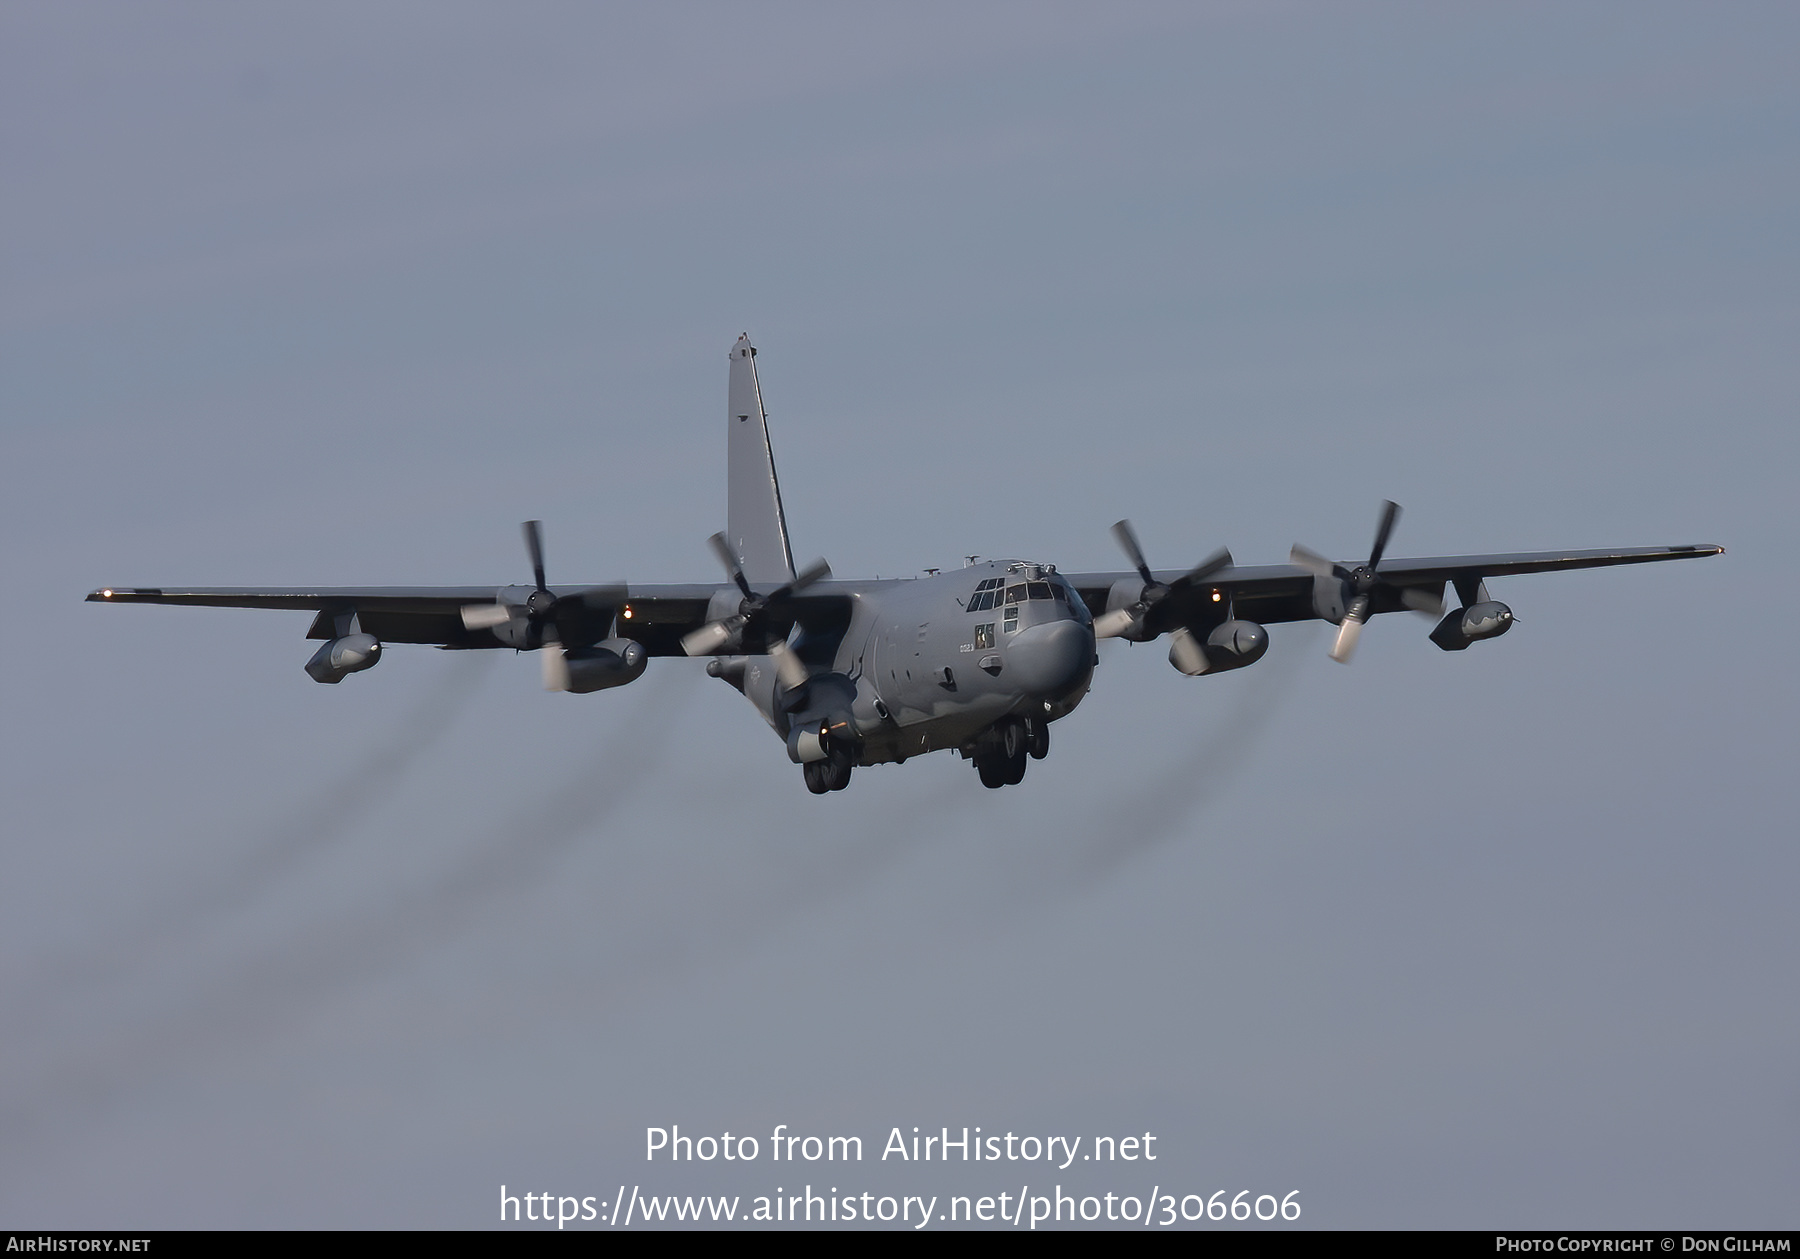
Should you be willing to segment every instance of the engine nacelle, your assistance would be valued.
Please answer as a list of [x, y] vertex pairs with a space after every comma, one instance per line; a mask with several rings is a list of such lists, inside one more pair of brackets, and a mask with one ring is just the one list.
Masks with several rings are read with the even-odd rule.
[[814, 720], [791, 727], [787, 739], [788, 753], [792, 761], [802, 764], [823, 760], [831, 754], [833, 743], [826, 721]]
[[1430, 639], [1444, 651], [1464, 650], [1474, 641], [1501, 636], [1510, 629], [1515, 620], [1509, 606], [1497, 601], [1485, 601], [1466, 607], [1452, 609], [1431, 632]]
[[562, 651], [565, 684], [559, 688], [576, 693], [588, 693], [625, 685], [642, 676], [648, 664], [648, 652], [639, 642], [627, 639], [607, 639], [593, 646]]
[[320, 684], [336, 684], [349, 674], [369, 668], [379, 662], [382, 645], [375, 636], [365, 633], [357, 633], [326, 641], [305, 665], [305, 672]]
[[1170, 663], [1182, 673], [1194, 676], [1240, 668], [1256, 662], [1266, 653], [1268, 642], [1267, 630], [1260, 624], [1244, 620], [1229, 620], [1215, 627], [1203, 643], [1187, 627], [1179, 628], [1171, 633]]
[[862, 738], [850, 709], [856, 697], [854, 685], [841, 674], [823, 674], [812, 677], [803, 691], [808, 693], [805, 717], [791, 720], [786, 738], [790, 760], [802, 764], [834, 757], [848, 757], [854, 762], [862, 753]]

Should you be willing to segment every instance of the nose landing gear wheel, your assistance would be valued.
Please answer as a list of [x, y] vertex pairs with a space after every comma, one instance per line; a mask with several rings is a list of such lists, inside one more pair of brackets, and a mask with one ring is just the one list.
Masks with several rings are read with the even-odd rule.
[[821, 760], [803, 763], [803, 775], [808, 791], [814, 794], [824, 794], [831, 789], [825, 775], [827, 763]]
[[1027, 721], [1027, 750], [1032, 759], [1042, 760], [1046, 757], [1049, 749], [1049, 723], [1042, 718], [1032, 718]]

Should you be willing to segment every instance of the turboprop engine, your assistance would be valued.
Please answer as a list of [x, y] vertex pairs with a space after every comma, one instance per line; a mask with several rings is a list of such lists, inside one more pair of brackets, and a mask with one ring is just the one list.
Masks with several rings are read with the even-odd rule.
[[365, 633], [355, 633], [329, 640], [321, 646], [305, 666], [305, 672], [317, 682], [324, 684], [336, 684], [349, 674], [369, 668], [379, 662], [382, 645], [375, 636]]
[[1181, 627], [1171, 632], [1170, 663], [1182, 673], [1194, 676], [1240, 668], [1256, 662], [1266, 653], [1269, 638], [1264, 627], [1256, 622], [1235, 619], [1224, 622], [1213, 629], [1203, 642], [1189, 628]]
[[1489, 600], [1451, 610], [1430, 633], [1430, 639], [1442, 649], [1448, 651], [1464, 650], [1473, 642], [1502, 635], [1510, 629], [1515, 619], [1509, 607], [1501, 602]]

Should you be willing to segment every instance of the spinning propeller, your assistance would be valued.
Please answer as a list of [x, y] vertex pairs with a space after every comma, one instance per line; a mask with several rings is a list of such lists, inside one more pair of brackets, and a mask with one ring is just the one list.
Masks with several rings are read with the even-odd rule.
[[1331, 658], [1342, 663], [1349, 662], [1359, 639], [1362, 627], [1369, 617], [1374, 598], [1379, 592], [1412, 610], [1433, 617], [1440, 617], [1443, 612], [1441, 596], [1415, 587], [1397, 587], [1381, 578], [1376, 571], [1402, 508], [1392, 501], [1385, 501], [1371, 553], [1366, 563], [1349, 570], [1297, 544], [1290, 552], [1290, 563], [1314, 574], [1315, 578], [1334, 578], [1339, 581], [1343, 610], [1339, 632], [1330, 653]]
[[1130, 522], [1122, 519], [1112, 527], [1113, 534], [1133, 564], [1144, 585], [1138, 599], [1128, 606], [1106, 613], [1094, 621], [1095, 638], [1122, 636], [1134, 639], [1153, 637], [1167, 627], [1151, 627], [1151, 619], [1155, 611], [1164, 601], [1234, 563], [1230, 551], [1222, 548], [1188, 572], [1167, 585], [1155, 581]]
[[750, 586], [738, 558], [723, 533], [715, 533], [708, 542], [743, 596], [736, 614], [709, 623], [683, 637], [682, 648], [689, 656], [751, 654], [769, 654], [782, 686], [789, 691], [804, 685], [808, 677], [806, 667], [787, 645], [783, 637], [770, 634], [770, 622], [792, 596], [830, 575], [830, 566], [820, 558], [791, 581], [766, 595], [758, 595]]
[[499, 600], [491, 604], [468, 604], [461, 607], [461, 619], [467, 630], [494, 629], [497, 638], [521, 650], [539, 649], [547, 642], [560, 642], [566, 646], [578, 645], [577, 619], [586, 612], [613, 608], [624, 601], [628, 592], [621, 586], [593, 587], [557, 597], [546, 585], [540, 521], [532, 520], [522, 526], [533, 569], [535, 588], [522, 605]]

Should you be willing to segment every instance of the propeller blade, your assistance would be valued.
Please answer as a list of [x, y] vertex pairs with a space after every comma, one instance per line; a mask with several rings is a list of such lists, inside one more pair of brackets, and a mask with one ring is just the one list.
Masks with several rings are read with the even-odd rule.
[[500, 603], [490, 604], [465, 604], [460, 608], [461, 621], [468, 630], [491, 629], [512, 619], [513, 612], [507, 605]]
[[741, 564], [724, 533], [720, 532], [713, 535], [708, 539], [709, 544], [717, 555], [726, 571], [746, 599], [754, 598], [753, 592], [742, 571]]
[[1415, 587], [1402, 588], [1399, 596], [1402, 603], [1411, 610], [1435, 618], [1442, 617], [1444, 610], [1442, 594]]
[[1401, 513], [1399, 505], [1391, 501], [1384, 500], [1383, 511], [1379, 524], [1374, 544], [1367, 566], [1372, 570], [1376, 568], [1385, 550], [1395, 524]]
[[777, 603], [823, 579], [830, 577], [831, 571], [829, 564], [822, 558], [815, 561], [804, 570], [792, 581], [778, 588], [769, 595], [765, 603]]
[[1302, 546], [1296, 544], [1290, 550], [1290, 563], [1321, 577], [1338, 576], [1337, 566], [1332, 562]]
[[616, 609], [623, 600], [607, 588], [592, 588], [557, 598], [552, 608], [550, 619], [556, 638], [566, 647], [587, 645], [611, 634], [616, 623]]
[[1112, 534], [1133, 564], [1138, 574], [1146, 586], [1155, 584], [1153, 578], [1133, 528], [1128, 519], [1116, 522], [1112, 527]]
[[625, 603], [629, 599], [628, 589], [623, 585], [607, 585], [587, 588], [558, 597], [558, 605], [571, 604], [593, 610], [613, 608]]
[[560, 638], [565, 645], [587, 645], [583, 640], [602, 637], [611, 632], [617, 611], [628, 599], [628, 591], [622, 584], [587, 588], [557, 597], [551, 610]]
[[1234, 559], [1227, 548], [1220, 549], [1176, 581], [1174, 588], [1180, 588], [1199, 583], [1215, 572], [1232, 565]]
[[806, 666], [794, 652], [783, 642], [771, 642], [768, 652], [782, 686], [788, 690], [794, 690], [805, 684], [809, 676]]
[[1171, 637], [1170, 659], [1180, 671], [1189, 676], [1197, 676], [1208, 672], [1211, 667], [1197, 636], [1183, 626], [1177, 629]]
[[547, 590], [544, 565], [541, 532], [541, 521], [533, 520], [522, 523], [523, 530], [532, 565], [537, 590]]
[[681, 641], [684, 652], [690, 656], [716, 655], [732, 642], [736, 632], [728, 619], [711, 622], [684, 636]]
[[562, 648], [554, 641], [547, 641], [540, 652], [543, 686], [545, 690], [550, 692], [565, 691], [569, 689], [570, 675], [566, 657]]
[[782, 588], [785, 593], [790, 594], [795, 593], [831, 576], [831, 568], [824, 558], [816, 560], [798, 575], [793, 582]]
[[1094, 619], [1093, 630], [1096, 639], [1118, 636], [1128, 631], [1136, 620], [1130, 608], [1121, 608]]
[[1348, 664], [1354, 652], [1369, 613], [1370, 599], [1365, 595], [1358, 595], [1351, 603], [1345, 614], [1330, 656], [1338, 662]]

